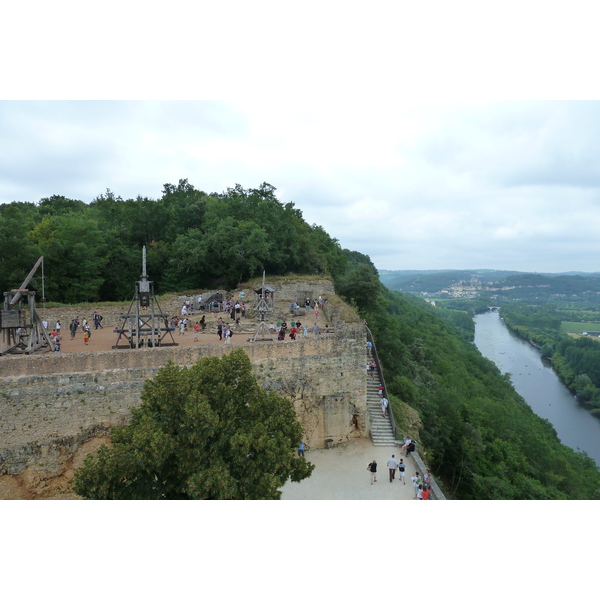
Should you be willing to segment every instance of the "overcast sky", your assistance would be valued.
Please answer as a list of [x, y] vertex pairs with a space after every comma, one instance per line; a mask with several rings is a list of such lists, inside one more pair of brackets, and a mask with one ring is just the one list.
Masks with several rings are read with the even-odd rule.
[[279, 200], [294, 203], [309, 223], [320, 224], [345, 247], [368, 254], [379, 269], [495, 268], [547, 272], [600, 270], [600, 102], [526, 102], [420, 103], [380, 102], [376, 104], [323, 102], [297, 104], [263, 100], [254, 102], [176, 101], [153, 102], [91, 101], [1, 102], [0, 107], [0, 201], [36, 202], [55, 193], [88, 202], [109, 189], [124, 199], [142, 196], [159, 199], [164, 185], [186, 177], [193, 186], [209, 193], [223, 191], [239, 182], [245, 188], [258, 187], [264, 180], [276, 187]]
[[[595, 21], [578, 12], [577, 28], [565, 29], [565, 13], [508, 1], [492, 20], [480, 2], [469, 4], [461, 17], [455, 4], [433, 2], [422, 8], [384, 2], [369, 10], [350, 1], [341, 12], [328, 3], [306, 4], [303, 11], [283, 14], [280, 3], [259, 2], [251, 10], [246, 3], [226, 8], [204, 5], [196, 20], [161, 12], [97, 14], [81, 29], [60, 20], [53, 31], [42, 22], [55, 14], [48, 10], [29, 34], [34, 46], [22, 43], [20, 28], [8, 28], [0, 49], [20, 45], [19, 60], [5, 61], [5, 100], [0, 102], [0, 202], [33, 201], [56, 194], [89, 202], [109, 189], [122, 198], [160, 198], [164, 184], [184, 178], [201, 191], [220, 192], [238, 183], [246, 189], [270, 182], [282, 202], [293, 202], [308, 222], [320, 225], [344, 247], [368, 254], [379, 269], [491, 268], [545, 272], [600, 271], [600, 103], [577, 86], [596, 72]], [[143, 43], [126, 24], [143, 27]], [[176, 99], [227, 97], [236, 101]], [[164, 100], [109, 100], [113, 98], [168, 98]]]

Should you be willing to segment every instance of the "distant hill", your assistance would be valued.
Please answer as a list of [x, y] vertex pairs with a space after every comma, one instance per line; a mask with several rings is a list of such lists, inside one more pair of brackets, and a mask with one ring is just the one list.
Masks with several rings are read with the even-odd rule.
[[381, 281], [388, 289], [417, 293], [421, 292], [434, 293], [442, 290], [462, 281], [469, 281], [476, 279], [481, 282], [503, 281], [507, 276], [522, 274], [518, 271], [504, 271], [485, 269], [477, 269], [475, 270], [403, 270], [397, 271], [385, 270], [379, 271]]
[[402, 270], [398, 271], [386, 270], [379, 271], [381, 282], [390, 289], [409, 293], [435, 295], [463, 283], [470, 287], [476, 288], [481, 292], [493, 295], [497, 293], [508, 299], [539, 296], [542, 289], [542, 296], [583, 296], [600, 293], [600, 273], [569, 272], [563, 273], [535, 273], [486, 269], [475, 269], [471, 270]]

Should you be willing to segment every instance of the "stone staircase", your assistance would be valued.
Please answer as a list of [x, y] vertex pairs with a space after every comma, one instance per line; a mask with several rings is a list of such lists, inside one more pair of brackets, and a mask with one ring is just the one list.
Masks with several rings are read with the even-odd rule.
[[373, 378], [369, 373], [367, 376], [367, 406], [371, 427], [371, 435], [374, 446], [396, 446], [396, 442], [390, 422], [389, 418], [383, 416], [378, 391], [380, 380], [377, 372]]

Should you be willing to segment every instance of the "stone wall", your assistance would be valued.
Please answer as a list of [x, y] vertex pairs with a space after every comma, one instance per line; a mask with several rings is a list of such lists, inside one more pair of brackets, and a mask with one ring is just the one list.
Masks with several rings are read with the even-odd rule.
[[[180, 366], [191, 366], [204, 356], [219, 356], [232, 350], [233, 346], [172, 347], [134, 350], [5, 357], [0, 362], [0, 497], [49, 497], [68, 487], [68, 480], [83, 457], [83, 447], [96, 448], [98, 438], [106, 439], [109, 427], [126, 423], [132, 407], [139, 405], [143, 383], [170, 360]], [[366, 373], [364, 367], [365, 332], [363, 325], [348, 325], [339, 333], [294, 341], [250, 343], [241, 346], [250, 358], [255, 374], [262, 385], [292, 399], [299, 418], [304, 427], [307, 443], [312, 447], [323, 447], [327, 438], [339, 443], [355, 436], [367, 436], [369, 426], [366, 405]]]

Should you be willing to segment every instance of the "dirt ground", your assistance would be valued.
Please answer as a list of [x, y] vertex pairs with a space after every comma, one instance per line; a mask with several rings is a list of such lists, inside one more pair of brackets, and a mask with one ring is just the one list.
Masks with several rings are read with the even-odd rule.
[[[107, 310], [98, 309], [98, 313], [103, 316], [102, 328], [94, 329], [93, 310], [89, 314], [76, 308], [72, 309], [67, 313], [64, 308], [58, 309], [38, 309], [39, 317], [48, 321], [48, 331], [52, 331], [58, 319], [61, 323], [61, 352], [89, 352], [111, 350], [117, 342], [118, 333], [113, 330], [123, 322], [119, 317], [130, 308], [128, 304], [121, 307], [111, 307]], [[241, 319], [241, 331], [236, 331], [234, 323], [225, 312], [215, 313], [196, 312], [188, 317], [189, 325], [183, 336], [177, 331], [172, 331], [172, 340], [169, 334], [163, 339], [163, 343], [176, 343], [181, 346], [192, 346], [196, 344], [209, 345], [224, 344], [217, 336], [217, 322], [219, 317], [223, 318], [223, 323], [231, 325], [234, 334], [231, 338], [231, 345], [239, 345], [247, 342], [256, 332], [259, 322], [251, 317]], [[79, 318], [81, 324], [86, 318], [91, 327], [91, 336], [87, 345], [85, 344], [81, 327], [77, 330], [74, 340], [70, 338], [69, 324], [73, 318]], [[322, 334], [326, 325], [325, 318], [321, 310], [316, 319], [312, 310], [309, 314], [296, 317], [304, 324], [309, 325], [309, 336], [312, 336], [312, 326], [316, 320]], [[292, 318], [286, 309], [289, 305], [288, 301], [276, 303], [276, 310], [273, 314], [273, 321], [275, 324], [279, 315], [290, 323]], [[194, 341], [193, 324], [204, 315], [206, 319], [206, 329], [200, 333], [198, 341]], [[174, 302], [165, 309], [166, 314], [179, 316], [181, 307]], [[126, 340], [121, 340], [121, 346]]]

